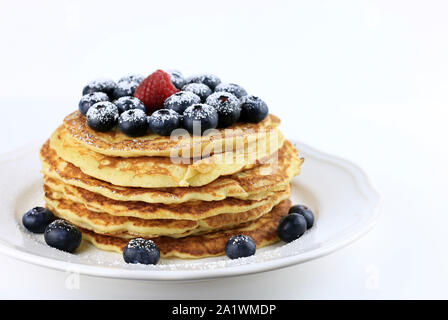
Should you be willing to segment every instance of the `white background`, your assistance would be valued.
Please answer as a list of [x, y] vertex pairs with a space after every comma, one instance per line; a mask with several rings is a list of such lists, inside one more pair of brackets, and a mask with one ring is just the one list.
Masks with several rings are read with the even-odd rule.
[[371, 233], [351, 246], [329, 256], [295, 267], [263, 274], [208, 282], [178, 284], [112, 280], [81, 276], [78, 289], [65, 286], [68, 274], [33, 266], [0, 256], [0, 297], [7, 298], [268, 298], [305, 299], [312, 298], [448, 298], [448, 200], [447, 137], [448, 103], [448, 1], [438, 1], [140, 1], [99, 2], [89, 1], [1, 1], [0, 5], [0, 121], [1, 153], [12, 151], [34, 141], [43, 141], [68, 113], [76, 108], [83, 85], [90, 80], [101, 77], [117, 78], [130, 73], [148, 74], [158, 68], [176, 68], [187, 74], [209, 72], [219, 75], [223, 80], [238, 83], [268, 102], [271, 112], [283, 118], [282, 129], [286, 136], [303, 141], [319, 149], [350, 159], [366, 170], [383, 195], [382, 216], [380, 223]]

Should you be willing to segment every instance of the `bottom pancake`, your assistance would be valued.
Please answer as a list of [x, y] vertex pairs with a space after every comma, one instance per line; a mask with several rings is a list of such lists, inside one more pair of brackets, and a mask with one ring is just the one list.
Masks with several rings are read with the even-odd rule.
[[[201, 258], [224, 255], [226, 243], [231, 236], [241, 234], [249, 236], [254, 240], [258, 248], [272, 244], [278, 241], [277, 232], [277, 228], [280, 218], [287, 214], [291, 205], [291, 200], [284, 200], [274, 207], [271, 211], [260, 218], [230, 230], [225, 230], [201, 235], [189, 236], [182, 238], [173, 238], [164, 236], [152, 239], [158, 247], [162, 258], [171, 258], [173, 257], [186, 259], [191, 258]], [[121, 253], [128, 241], [126, 239], [110, 236], [97, 234], [86, 229], [80, 228], [83, 234], [83, 238], [92, 243], [99, 249]]]

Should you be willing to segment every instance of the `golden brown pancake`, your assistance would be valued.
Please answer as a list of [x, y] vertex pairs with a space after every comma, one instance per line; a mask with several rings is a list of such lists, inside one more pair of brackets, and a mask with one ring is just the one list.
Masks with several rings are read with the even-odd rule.
[[[287, 214], [291, 204], [290, 200], [284, 200], [272, 209], [270, 213], [266, 214], [260, 218], [233, 229], [227, 230], [223, 230], [201, 235], [195, 235], [182, 238], [162, 237], [153, 238], [161, 253], [161, 257], [166, 258], [176, 257], [181, 258], [202, 258], [223, 255], [225, 254], [225, 246], [230, 237], [234, 235], [244, 234], [251, 237], [257, 245], [257, 249], [267, 245], [273, 244], [279, 240], [277, 236], [277, 228], [280, 218]], [[128, 241], [122, 238], [97, 234], [86, 229], [80, 228], [83, 234], [83, 238], [103, 250], [113, 251], [121, 253]]]
[[277, 197], [278, 194], [284, 194], [288, 196], [290, 192], [290, 187], [283, 191], [276, 192], [262, 200], [244, 200], [233, 198], [229, 198], [219, 201], [192, 201], [179, 204], [158, 204], [134, 201], [121, 201], [113, 200], [80, 188], [64, 184], [57, 180], [45, 177], [45, 191], [51, 191], [55, 197], [63, 198], [80, 203], [92, 211], [103, 212], [116, 216], [135, 217], [142, 219], [176, 219], [199, 220], [224, 213], [240, 213], [260, 206], [270, 202]]
[[234, 151], [256, 141], [260, 136], [266, 132], [275, 131], [280, 122], [276, 116], [270, 115], [264, 120], [258, 123], [238, 123], [228, 128], [217, 130], [217, 135], [195, 136], [182, 136], [182, 140], [177, 140], [151, 133], [141, 137], [135, 138], [131, 138], [124, 135], [117, 130], [112, 130], [108, 132], [104, 133], [94, 131], [87, 125], [86, 118], [78, 110], [68, 115], [64, 120], [64, 126], [72, 137], [87, 148], [91, 150], [105, 155], [125, 157], [156, 156], [169, 157], [173, 151], [184, 149], [188, 150], [188, 154], [192, 157], [200, 156], [206, 150], [208, 155], [210, 150], [219, 150]]
[[[50, 194], [44, 197], [47, 205], [58, 217], [69, 221], [84, 228], [100, 234], [112, 235], [125, 238], [134, 237], [153, 237], [166, 236], [178, 238], [196, 234], [208, 233], [215, 230], [229, 229], [250, 221], [257, 219], [267, 213], [272, 209], [273, 205], [269, 203], [242, 213], [232, 214], [223, 214], [196, 221], [186, 220], [162, 219], [152, 219], [150, 220], [131, 217], [119, 217], [100, 212], [90, 211], [80, 204], [66, 199], [54, 199]], [[278, 197], [276, 203], [288, 196]]]
[[151, 203], [160, 203], [171, 204], [197, 200], [208, 201], [218, 201], [230, 197], [251, 200], [259, 200], [265, 198], [270, 192], [284, 190], [290, 182], [300, 171], [300, 166], [303, 160], [298, 157], [297, 151], [290, 142], [286, 141], [278, 153], [274, 154], [269, 161], [254, 168], [227, 176], [223, 176], [204, 186], [186, 188], [182, 187], [166, 188], [159, 189], [115, 186], [110, 183], [91, 177], [85, 174], [77, 167], [58, 157], [55, 151], [51, 149], [48, 140], [41, 148], [40, 154], [44, 176], [63, 181], [66, 184], [82, 188], [114, 200], [127, 201], [141, 201]]
[[201, 160], [183, 159], [192, 163], [175, 163], [170, 157], [135, 157], [131, 158], [113, 157], [94, 152], [77, 142], [62, 125], [52, 135], [50, 139], [50, 147], [55, 150], [58, 156], [68, 162], [80, 168], [85, 174], [110, 183], [121, 186], [153, 188], [199, 186], [208, 184], [219, 177], [233, 174], [253, 167], [261, 162], [266, 161], [282, 146], [284, 139], [280, 132], [267, 136], [268, 140], [258, 140], [260, 144], [252, 145], [250, 149], [246, 149], [241, 153], [227, 152], [210, 156]]

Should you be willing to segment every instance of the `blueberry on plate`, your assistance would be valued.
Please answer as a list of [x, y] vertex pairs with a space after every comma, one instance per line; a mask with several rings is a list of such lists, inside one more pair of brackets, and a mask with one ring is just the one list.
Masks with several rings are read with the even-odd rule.
[[112, 95], [113, 99], [118, 99], [125, 96], [133, 96], [135, 91], [139, 84], [138, 82], [134, 81], [120, 81], [118, 83], [113, 91]]
[[22, 223], [26, 229], [34, 233], [44, 233], [45, 229], [51, 222], [55, 220], [54, 214], [49, 210], [43, 207], [36, 207], [31, 209], [24, 214], [22, 218]]
[[44, 237], [46, 243], [51, 247], [64, 251], [72, 253], [78, 248], [81, 242], [82, 238], [81, 232], [78, 228], [67, 221], [60, 219], [58, 219], [49, 224], [45, 230]]
[[290, 213], [298, 213], [302, 211], [303, 210], [307, 210], [308, 208], [307, 206], [298, 204], [299, 205], [294, 205], [290, 207], [289, 212]]
[[186, 108], [194, 104], [198, 104], [201, 103], [201, 98], [197, 95], [192, 92], [188, 91], [180, 91], [176, 93], [175, 93], [165, 100], [164, 104], [164, 108], [173, 110], [180, 114], [184, 112]]
[[182, 89], [183, 91], [187, 91], [192, 92], [200, 97], [202, 102], [205, 102], [206, 98], [211, 94], [212, 94], [212, 90], [207, 86], [203, 84], [199, 83], [192, 83], [185, 85]]
[[197, 135], [201, 135], [205, 131], [209, 129], [213, 129], [217, 127], [218, 123], [218, 114], [215, 108], [206, 104], [196, 104], [189, 107], [184, 111], [183, 116], [183, 125], [186, 130], [192, 134]]
[[160, 252], [158, 248], [155, 243], [151, 240], [141, 238], [137, 238], [129, 241], [125, 247], [123, 251], [123, 258], [126, 263], [137, 264], [143, 264], [147, 265], [152, 264], [154, 265], [157, 264], [160, 258]]
[[138, 109], [143, 111], [146, 112], [145, 106], [144, 105], [142, 101], [135, 97], [130, 96], [126, 96], [118, 99], [113, 102], [116, 106], [120, 114], [126, 111], [133, 109]]
[[169, 109], [160, 109], [155, 111], [152, 115], [148, 117], [148, 124], [151, 131], [157, 134], [165, 136], [169, 136], [172, 132], [174, 130], [180, 127], [181, 121], [181, 117], [178, 113], [173, 110]]
[[240, 103], [239, 99], [232, 94], [227, 92], [216, 92], [208, 96], [205, 103], [215, 108], [218, 114], [219, 119], [218, 123], [218, 127], [224, 128], [232, 125], [236, 123], [239, 119], [241, 110]]
[[89, 127], [96, 131], [101, 132], [105, 132], [111, 130], [117, 123], [118, 118], [119, 114], [117, 107], [113, 103], [105, 101], [107, 102], [99, 102], [90, 107], [86, 115], [87, 123]]
[[223, 91], [228, 92], [234, 95], [238, 98], [240, 98], [247, 95], [247, 94], [246, 90], [242, 87], [236, 84], [232, 83], [220, 83], [214, 88], [215, 92], [219, 92]]
[[181, 90], [183, 86], [184, 86], [188, 83], [187, 82], [180, 71], [176, 70], [169, 70], [167, 71], [166, 71], [170, 76], [171, 81], [174, 86], [178, 89]]
[[103, 92], [95, 92], [84, 95], [80, 100], [78, 106], [80, 112], [85, 116], [88, 110], [92, 105], [96, 103], [105, 101], [109, 101], [109, 98], [107, 94]]
[[241, 120], [245, 122], [257, 123], [265, 119], [269, 112], [268, 108], [265, 102], [258, 97], [254, 96], [246, 96], [241, 99]]
[[290, 208], [289, 213], [296, 213], [302, 215], [305, 219], [307, 223], [307, 227], [308, 229], [312, 227], [314, 224], [314, 219], [315, 221], [314, 214], [308, 207], [307, 207], [303, 205], [295, 205]]
[[195, 75], [188, 78], [188, 83], [199, 83], [203, 84], [207, 86], [212, 90], [214, 90], [217, 85], [221, 83], [221, 81], [217, 76], [210, 74], [202, 74], [198, 75]]
[[295, 213], [291, 213], [281, 218], [277, 229], [277, 233], [280, 239], [288, 243], [299, 238], [304, 234], [307, 229], [307, 223], [305, 219], [302, 215]]
[[147, 116], [145, 112], [139, 109], [132, 109], [127, 111], [126, 111], [121, 114], [118, 119], [118, 130], [124, 134], [130, 137], [137, 137], [145, 135], [147, 131], [148, 127], [148, 123]]
[[244, 235], [235, 235], [230, 238], [227, 242], [225, 248], [225, 252], [227, 256], [231, 259], [235, 259], [244, 257], [248, 257], [254, 255], [256, 251], [256, 244], [252, 238], [248, 236]]
[[97, 92], [101, 92], [105, 93], [110, 97], [111, 97], [113, 92], [117, 85], [113, 80], [109, 79], [100, 79], [89, 82], [83, 89], [82, 94], [85, 95], [91, 93]]
[[128, 75], [123, 77], [118, 80], [118, 84], [120, 82], [137, 82], [139, 85], [145, 78], [145, 76], [141, 75]]

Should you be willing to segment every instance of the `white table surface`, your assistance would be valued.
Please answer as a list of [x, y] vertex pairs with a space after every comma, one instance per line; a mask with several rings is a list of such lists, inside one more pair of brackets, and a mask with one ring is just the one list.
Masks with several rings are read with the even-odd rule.
[[78, 280], [68, 273], [46, 269], [0, 256], [0, 298], [156, 298], [227, 299], [396, 298], [448, 298], [448, 231], [448, 168], [447, 128], [448, 112], [448, 23], [446, 19], [447, 3], [442, 1], [381, 1], [261, 2], [226, 1], [213, 4], [202, 1], [175, 2], [171, 5], [147, 2], [136, 11], [137, 3], [126, 2], [128, 7], [109, 5], [104, 15], [104, 3], [53, 1], [27, 4], [30, 9], [22, 11], [23, 5], [13, 1], [0, 5], [0, 34], [3, 44], [0, 53], [0, 138], [0, 152], [11, 152], [27, 144], [45, 139], [69, 112], [75, 109], [84, 83], [98, 77], [117, 77], [134, 72], [148, 73], [158, 68], [177, 68], [188, 74], [205, 71], [215, 73], [225, 80], [242, 84], [248, 91], [265, 98], [272, 112], [283, 118], [282, 129], [287, 137], [298, 139], [326, 152], [347, 158], [364, 168], [383, 195], [382, 216], [376, 228], [366, 236], [350, 246], [328, 256], [295, 267], [256, 275], [194, 283], [163, 283], [116, 280], [81, 276]]

